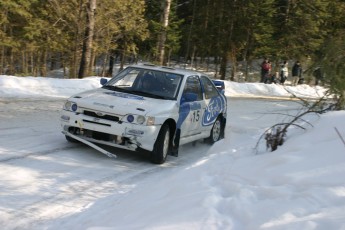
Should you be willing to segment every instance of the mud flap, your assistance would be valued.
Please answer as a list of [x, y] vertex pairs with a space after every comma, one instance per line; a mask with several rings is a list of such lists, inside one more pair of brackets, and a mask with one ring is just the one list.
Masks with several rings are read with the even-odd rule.
[[180, 138], [180, 131], [182, 130], [178, 129], [177, 129], [174, 140], [173, 141], [173, 145], [172, 149], [169, 154], [169, 155], [173, 156], [178, 157], [179, 142]]
[[222, 124], [221, 135], [221, 139], [224, 139], [225, 138], [225, 134], [226, 122], [226, 118], [223, 117], [222, 120]]
[[116, 155], [109, 152], [90, 142], [81, 138], [66, 131], [62, 131], [63, 134], [72, 138], [89, 146], [97, 150], [102, 153], [111, 158], [117, 158], [117, 156]]

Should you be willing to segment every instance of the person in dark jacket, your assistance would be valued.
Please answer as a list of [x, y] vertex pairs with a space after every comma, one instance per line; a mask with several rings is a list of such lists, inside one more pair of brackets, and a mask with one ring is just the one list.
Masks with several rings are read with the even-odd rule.
[[292, 68], [292, 85], [294, 85], [294, 86], [298, 84], [302, 78], [302, 67], [299, 61], [296, 61]]
[[271, 70], [271, 65], [270, 61], [266, 58], [265, 59], [262, 63], [261, 66], [261, 78], [260, 82], [266, 83], [266, 82]]

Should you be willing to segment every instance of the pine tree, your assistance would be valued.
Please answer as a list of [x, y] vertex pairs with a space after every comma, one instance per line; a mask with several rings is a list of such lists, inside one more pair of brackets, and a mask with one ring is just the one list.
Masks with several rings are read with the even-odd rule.
[[13, 74], [20, 70], [15, 68], [17, 60], [20, 59], [20, 53], [22, 48], [25, 44], [25, 40], [23, 36], [24, 32], [24, 28], [27, 22], [32, 16], [30, 12], [30, 5], [37, 1], [15, 0], [17, 1], [9, 0], [2, 0], [0, 3], [0, 48], [1, 52], [0, 55], [0, 73]]
[[323, 25], [326, 29], [327, 35], [325, 40], [320, 49], [317, 50], [312, 57], [314, 61], [311, 70], [314, 70], [314, 67], [321, 67], [323, 79], [321, 81], [325, 86], [330, 88], [331, 92], [338, 98], [338, 102], [337, 109], [345, 109], [345, 65], [344, 67], [345, 59], [345, 43], [344, 39], [345, 33], [345, 17], [343, 13], [345, 10], [345, 2], [339, 0], [333, 2], [328, 5], [327, 10], [328, 15], [331, 16]]
[[275, 32], [273, 36], [275, 48], [277, 52], [276, 55], [282, 59], [297, 58], [304, 56], [311, 52], [313, 50], [318, 49], [326, 34], [326, 30], [320, 26], [330, 15], [327, 14], [326, 9], [328, 4], [326, 1], [318, 0], [303, 0], [299, 1], [289, 0], [278, 0], [275, 4], [276, 12], [273, 19], [275, 28]]
[[127, 57], [131, 57], [131, 59], [138, 59], [139, 44], [148, 37], [147, 24], [146, 20], [144, 19], [145, 7], [145, 0], [120, 0], [116, 1], [112, 0], [101, 0], [98, 8], [99, 12], [96, 19], [96, 42], [95, 47], [96, 55], [99, 56], [106, 54], [106, 60], [110, 62], [107, 74], [112, 75], [113, 62], [116, 57], [120, 57], [121, 64], [120, 68], [121, 70]]

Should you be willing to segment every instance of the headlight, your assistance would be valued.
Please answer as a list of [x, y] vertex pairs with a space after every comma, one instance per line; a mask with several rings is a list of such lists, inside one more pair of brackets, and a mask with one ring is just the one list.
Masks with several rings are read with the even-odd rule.
[[140, 115], [137, 117], [137, 123], [139, 124], [143, 124], [145, 121], [146, 120], [144, 116]]
[[69, 101], [67, 101], [64, 105], [64, 109], [70, 111], [76, 112], [78, 108], [77, 104], [73, 102]]

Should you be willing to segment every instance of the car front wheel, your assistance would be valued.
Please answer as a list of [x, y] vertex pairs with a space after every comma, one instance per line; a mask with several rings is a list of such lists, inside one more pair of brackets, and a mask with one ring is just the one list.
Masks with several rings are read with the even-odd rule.
[[159, 164], [160, 164], [164, 163], [170, 150], [170, 130], [168, 125], [166, 124], [164, 124], [161, 128], [156, 141], [154, 147], [153, 151], [151, 152], [151, 156], [150, 158], [152, 163]]

